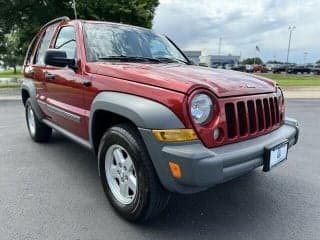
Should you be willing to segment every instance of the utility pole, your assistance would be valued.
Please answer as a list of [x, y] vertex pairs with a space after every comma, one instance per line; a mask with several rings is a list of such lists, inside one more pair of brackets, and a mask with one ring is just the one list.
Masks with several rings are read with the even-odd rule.
[[221, 62], [220, 58], [221, 52], [221, 47], [222, 37], [219, 38], [218, 49], [218, 58], [219, 66], [221, 66]]
[[74, 15], [75, 19], [77, 19], [77, 15], [76, 4], [76, 0], [73, 0], [72, 5], [72, 7], [74, 11]]
[[308, 52], [306, 50], [304, 53], [304, 65], [306, 65], [306, 60]]
[[295, 29], [296, 28], [293, 24], [292, 26], [289, 26], [289, 40], [288, 44], [287, 57], [286, 62], [287, 66], [286, 67], [288, 68], [289, 61], [289, 57], [291, 42], [292, 33]]

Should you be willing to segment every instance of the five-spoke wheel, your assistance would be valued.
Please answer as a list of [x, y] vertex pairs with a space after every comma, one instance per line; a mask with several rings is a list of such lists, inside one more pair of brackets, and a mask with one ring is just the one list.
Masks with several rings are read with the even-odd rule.
[[106, 154], [105, 159], [105, 169], [107, 181], [111, 191], [117, 200], [123, 204], [130, 204], [134, 199], [136, 195], [137, 189], [137, 180], [136, 171], [132, 160], [129, 154], [124, 148], [116, 144], [109, 147]]
[[99, 169], [103, 188], [111, 204], [120, 215], [131, 221], [136, 221], [145, 220], [159, 214], [166, 206], [170, 195], [162, 186], [155, 171], [151, 160], [139, 133], [136, 127], [128, 123], [126, 124], [119, 124], [109, 128], [101, 138], [98, 155], [99, 161]]

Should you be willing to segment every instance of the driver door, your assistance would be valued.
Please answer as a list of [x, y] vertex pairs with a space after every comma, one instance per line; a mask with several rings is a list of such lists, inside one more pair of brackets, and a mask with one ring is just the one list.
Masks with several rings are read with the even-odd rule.
[[[48, 114], [52, 122], [60, 126], [66, 130], [82, 138], [86, 138], [87, 134], [83, 132], [85, 120], [85, 114], [86, 112], [83, 108], [84, 103], [83, 94], [83, 79], [80, 69], [73, 69], [66, 67], [60, 67], [48, 66], [44, 72], [45, 92]], [[65, 51], [68, 59], [77, 59], [77, 38], [75, 28], [73, 25], [65, 25], [60, 27], [54, 43], [53, 48]]]

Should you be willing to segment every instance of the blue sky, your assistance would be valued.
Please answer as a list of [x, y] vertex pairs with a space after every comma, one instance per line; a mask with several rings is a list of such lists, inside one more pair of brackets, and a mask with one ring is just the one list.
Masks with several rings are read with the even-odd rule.
[[[319, 19], [320, 5], [320, 0], [247, 0], [199, 0], [195, 1], [187, 0], [160, 0], [153, 23], [153, 29], [160, 33], [165, 34], [177, 43], [180, 48], [187, 50], [202, 50], [204, 54], [217, 54], [218, 48], [219, 37], [222, 37], [222, 46], [221, 50], [222, 54], [232, 54], [239, 55], [241, 51], [242, 58], [252, 57], [257, 55], [265, 61], [270, 60], [286, 61], [289, 34], [288, 25], [295, 25], [296, 28], [292, 36], [292, 42], [289, 62], [304, 63], [305, 52], [307, 52], [306, 59], [307, 62], [313, 62], [320, 59], [320, 23]], [[260, 53], [256, 53], [255, 46], [259, 46]]]

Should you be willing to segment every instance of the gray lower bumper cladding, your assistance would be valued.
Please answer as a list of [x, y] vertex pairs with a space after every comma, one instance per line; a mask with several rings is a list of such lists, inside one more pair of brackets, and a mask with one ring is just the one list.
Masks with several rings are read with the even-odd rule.
[[[283, 126], [272, 132], [256, 138], [232, 144], [222, 146], [210, 149], [206, 148], [200, 141], [196, 141], [180, 143], [166, 143], [158, 142], [153, 136], [151, 130], [145, 129], [139, 129], [149, 152], [155, 168], [160, 180], [165, 188], [172, 192], [187, 193], [192, 193], [202, 191], [217, 184], [222, 183], [242, 175], [258, 167], [263, 165], [265, 151], [265, 147], [274, 143], [282, 139], [288, 139], [289, 148], [298, 142], [299, 131], [296, 120], [287, 117]], [[179, 179], [172, 178], [168, 164], [170, 160], [180, 165], [183, 176]]]

